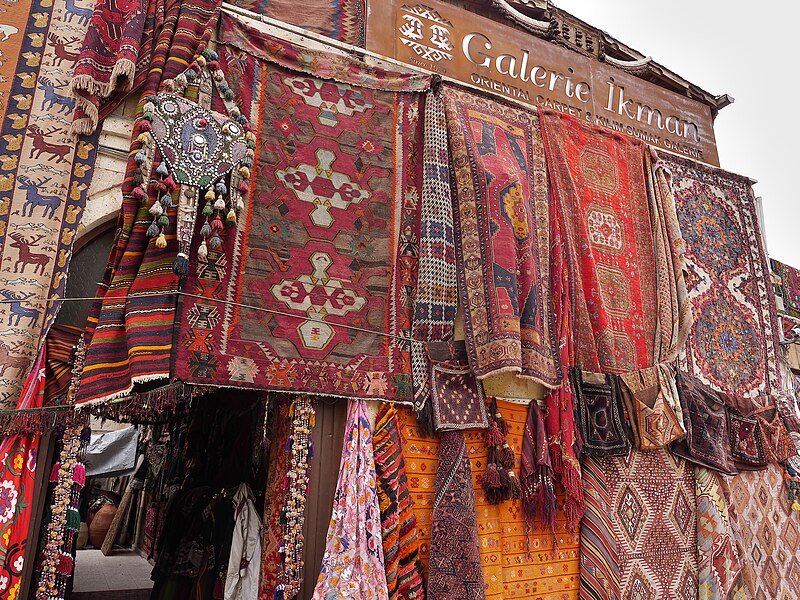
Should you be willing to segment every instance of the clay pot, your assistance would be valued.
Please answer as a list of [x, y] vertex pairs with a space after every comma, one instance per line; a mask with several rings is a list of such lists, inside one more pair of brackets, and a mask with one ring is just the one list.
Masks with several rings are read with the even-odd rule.
[[89, 542], [93, 547], [98, 548], [102, 546], [111, 523], [117, 511], [117, 507], [110, 503], [106, 503], [94, 516], [89, 527]]

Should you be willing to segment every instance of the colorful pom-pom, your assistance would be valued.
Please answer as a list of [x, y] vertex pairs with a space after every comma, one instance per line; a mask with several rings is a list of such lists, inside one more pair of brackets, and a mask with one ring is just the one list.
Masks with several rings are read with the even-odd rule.
[[249, 192], [249, 186], [247, 182], [246, 181], [242, 181], [239, 185], [239, 190], [240, 194], [245, 195]]
[[202, 238], [206, 238], [210, 236], [212, 232], [211, 228], [208, 222], [209, 221], [207, 221], [203, 223], [203, 224], [200, 231], [200, 235]]
[[142, 201], [146, 199], [147, 195], [142, 185], [139, 185], [134, 187], [131, 193], [131, 196], [138, 201]]
[[141, 171], [135, 171], [132, 177], [132, 181], [135, 186], [142, 185], [144, 182], [144, 177]]
[[235, 211], [231, 208], [226, 216], [226, 222], [229, 226], [233, 226], [237, 224], [237, 219]]
[[211, 217], [213, 215], [214, 211], [213, 206], [210, 202], [206, 202], [206, 203], [203, 208], [202, 212], [203, 216], [207, 217]]
[[162, 227], [165, 227], [169, 225], [169, 218], [166, 214], [162, 214], [162, 215], [158, 217], [158, 225]]
[[151, 140], [151, 135], [149, 132], [143, 131], [137, 137], [137, 141], [144, 146], [148, 146], [150, 144]]
[[219, 194], [223, 195], [227, 193], [227, 188], [226, 184], [222, 181], [218, 181], [215, 185], [215, 190], [217, 194]]
[[159, 217], [163, 214], [164, 210], [160, 201], [156, 200], [153, 204], [149, 209], [149, 213], [155, 217]]
[[206, 242], [207, 241], [203, 240], [198, 248], [197, 254], [199, 259], [201, 260], [205, 260], [207, 259], [208, 251], [207, 247]]
[[49, 482], [57, 482], [58, 480], [58, 476], [60, 469], [61, 465], [60, 462], [55, 462], [51, 470]]
[[226, 206], [224, 199], [220, 195], [214, 203], [214, 209], [220, 211], [221, 211], [225, 210]]
[[244, 166], [240, 167], [239, 172], [242, 178], [247, 180], [250, 176], [250, 169], [247, 167]]
[[171, 193], [175, 190], [177, 185], [171, 173], [163, 181], [164, 186], [165, 186], [167, 191]]
[[161, 196], [160, 201], [161, 204], [164, 209], [168, 209], [172, 207], [173, 205], [172, 197], [169, 193], [165, 193]]
[[217, 217], [212, 220], [211, 225], [212, 230], [215, 234], [220, 232], [224, 229], [224, 225], [222, 221], [218, 215]]
[[209, 202], [213, 201], [216, 197], [213, 189], [209, 188], [206, 192], [204, 198]]
[[195, 63], [200, 67], [205, 67], [207, 63], [207, 61], [206, 57], [201, 54], [202, 55], [198, 56], [195, 60]]
[[86, 471], [85, 466], [81, 463], [77, 463], [73, 469], [73, 479], [74, 483], [82, 488], [86, 482]]
[[217, 249], [221, 247], [222, 243], [222, 240], [218, 235], [214, 234], [208, 241], [208, 246], [209, 246], [213, 249]]
[[137, 164], [141, 164], [145, 162], [146, 160], [146, 154], [142, 151], [141, 150], [136, 153], [134, 159]]
[[156, 169], [156, 174], [160, 176], [161, 177], [166, 177], [169, 173], [168, 167], [167, 167], [166, 163], [162, 162], [161, 162]]
[[146, 232], [146, 236], [152, 238], [157, 237], [160, 233], [160, 229], [155, 219], [149, 226]]
[[164, 233], [160, 233], [157, 237], [155, 243], [156, 247], [160, 249], [165, 249], [167, 246], [167, 241], [165, 236]]

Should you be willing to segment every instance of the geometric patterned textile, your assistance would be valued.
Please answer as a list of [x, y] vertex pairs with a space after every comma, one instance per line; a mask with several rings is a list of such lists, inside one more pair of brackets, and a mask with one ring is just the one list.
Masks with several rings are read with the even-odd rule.
[[419, 544], [412, 500], [409, 491], [403, 452], [404, 445], [399, 432], [396, 407], [390, 404], [384, 404], [377, 415], [373, 436], [373, 447], [377, 481], [377, 490], [380, 506], [385, 568], [389, 600], [423, 600], [425, 590], [422, 567], [419, 557]]
[[682, 423], [666, 400], [662, 392], [661, 375], [658, 366], [619, 376], [622, 381], [621, 390], [637, 446], [641, 449], [649, 449], [663, 447], [675, 440], [685, 436], [685, 432]]
[[314, 600], [343, 600], [355, 598], [372, 598], [376, 600], [388, 600], [387, 585], [381, 536], [381, 520], [369, 419], [364, 400], [352, 400], [349, 404], [340, 470], [322, 565], [313, 596]]
[[[463, 431], [471, 466], [475, 509], [486, 600], [495, 600], [531, 598], [545, 600], [572, 600], [578, 597], [579, 569], [579, 537], [566, 531], [566, 513], [558, 511], [555, 532], [534, 523], [528, 525], [518, 500], [492, 504], [488, 502], [480, 478], [486, 467], [487, 452], [483, 431]], [[404, 446], [409, 487], [414, 504], [421, 561], [427, 569], [431, 532], [431, 521], [439, 447], [438, 439], [424, 437], [412, 409], [397, 406], [397, 414]], [[516, 456], [515, 472], [519, 477], [523, 430], [527, 413], [525, 405], [498, 400], [498, 408], [510, 428], [506, 438]], [[563, 506], [563, 496], [559, 493], [558, 504]]]
[[737, 598], [743, 598], [741, 566], [728, 511], [729, 500], [725, 498], [719, 475], [702, 467], [695, 467], [697, 511], [697, 536], [699, 571], [698, 576], [698, 600], [733, 600]]
[[574, 365], [589, 371], [623, 373], [654, 366], [655, 341], [659, 325], [673, 331], [671, 323], [658, 323], [658, 299], [654, 252], [654, 243], [644, 170], [644, 145], [635, 140], [586, 125], [571, 117], [544, 110], [540, 112], [553, 199], [564, 233], [564, 252], [570, 283], [572, 334], [574, 341]]
[[476, 523], [472, 474], [463, 431], [445, 431], [440, 436], [439, 461], [434, 485], [435, 495], [433, 506], [427, 597], [431, 600], [481, 600], [485, 598], [484, 583], [479, 552], [480, 543]]
[[[414, 301], [413, 339], [419, 342], [451, 341], [453, 337], [458, 298], [453, 212], [450, 181], [449, 152], [444, 104], [440, 88], [426, 94], [424, 114], [423, 175], [420, 208], [419, 268], [417, 292]], [[425, 345], [416, 342], [411, 349], [415, 410], [420, 411], [430, 399], [429, 371]]]
[[764, 398], [781, 389], [777, 347], [778, 327], [774, 297], [751, 183], [742, 177], [666, 154], [663, 158], [672, 174], [672, 181], [679, 222], [686, 245], [687, 287], [694, 315], [694, 324], [681, 361], [682, 367], [712, 388], [735, 396], [751, 398], [764, 405]]
[[[223, 46], [219, 52], [243, 62], [242, 82], [243, 114], [256, 124], [257, 146], [250, 197], [235, 229], [225, 230], [223, 247], [191, 263], [185, 291], [195, 296], [182, 301], [174, 375], [183, 381], [237, 387], [319, 393], [363, 399], [411, 400], [409, 344], [418, 251], [420, 161], [416, 153], [420, 145], [419, 94], [357, 86], [362, 81], [379, 81], [375, 74], [387, 78], [386, 71], [325, 51], [305, 50], [249, 27], [247, 38], [233, 32], [235, 41], [245, 46], [243, 53], [231, 46]], [[325, 70], [334, 62], [336, 80], [321, 79], [284, 66], [292, 62], [299, 69]], [[421, 80], [395, 80], [408, 89], [429, 83], [423, 75]], [[261, 57], [270, 50], [282, 66]], [[228, 40], [225, 26], [222, 41]]]
[[464, 309], [465, 332], [472, 370], [479, 379], [497, 372], [514, 372], [550, 387], [557, 387], [562, 379], [550, 299], [550, 247], [549, 200], [544, 152], [538, 115], [491, 99], [454, 88], [443, 88], [456, 190], [455, 220], [460, 300]]
[[771, 463], [765, 471], [742, 473], [732, 478], [726, 478], [730, 500], [730, 514], [737, 540], [741, 548], [740, 555], [748, 597], [760, 600], [797, 600], [800, 586], [800, 513], [792, 511], [787, 500], [780, 467]]
[[617, 375], [584, 372], [578, 369], [569, 369], [576, 402], [576, 422], [582, 443], [582, 453], [587, 456], [624, 456], [628, 454], [631, 445], [627, 432], [627, 424], [622, 401], [621, 384]]
[[295, 26], [347, 43], [358, 46], [364, 46], [365, 0], [306, 0], [301, 3], [291, 0], [235, 0], [233, 4], [267, 17], [277, 19]]
[[0, 359], [0, 408], [14, 408], [37, 352], [60, 307], [59, 302], [43, 302], [41, 298], [61, 298], [64, 294], [73, 241], [76, 235], [93, 169], [97, 145], [97, 136], [70, 139], [69, 130], [75, 102], [69, 95], [68, 85], [79, 45], [85, 34], [92, 3], [86, 0], [23, 0], [0, 2], [0, 196]]
[[436, 430], [444, 430], [478, 428], [488, 428], [488, 422], [483, 385], [475, 376], [469, 367], [465, 343], [459, 341], [448, 344], [434, 341], [428, 344], [431, 368], [430, 384], [434, 423]]
[[784, 312], [794, 317], [800, 317], [800, 270], [778, 261], [774, 259], [770, 259], [771, 271], [780, 277], [781, 282], [778, 291], [783, 300], [783, 305]]
[[[93, 303], [87, 325], [87, 351], [77, 402], [98, 401], [120, 396], [131, 390], [135, 383], [169, 378], [178, 278], [171, 269], [178, 250], [174, 226], [165, 231], [167, 247], [161, 250], [146, 233], [152, 219], [149, 209], [159, 196], [156, 186], [147, 186], [149, 197], [141, 202], [132, 195], [141, 171], [135, 157], [142, 147], [136, 130], [132, 140], [122, 190], [123, 201], [117, 224], [117, 235], [108, 260], [105, 274], [97, 292], [98, 300]], [[150, 54], [144, 73], [136, 75], [143, 85], [138, 88], [143, 96], [157, 93], [162, 83], [185, 71], [188, 65], [205, 47], [215, 29], [218, 10], [217, 0], [185, 0], [164, 5], [159, 1], [154, 15], [148, 15], [139, 54]], [[114, 103], [107, 98], [97, 102], [101, 113]], [[171, 224], [177, 221], [177, 208], [165, 210]], [[182, 192], [178, 186], [175, 197]], [[76, 127], [86, 126], [75, 122]]]
[[695, 485], [694, 470], [690, 464], [663, 449], [643, 451], [633, 449], [627, 457], [587, 458], [583, 465], [583, 475], [586, 510], [581, 526], [581, 599], [601, 600], [634, 599], [640, 600], [695, 599], [698, 593], [698, 576]]

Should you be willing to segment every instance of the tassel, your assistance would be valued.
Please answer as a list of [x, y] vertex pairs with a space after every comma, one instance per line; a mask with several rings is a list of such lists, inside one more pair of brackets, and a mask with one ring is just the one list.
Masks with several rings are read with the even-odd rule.
[[509, 428], [508, 424], [503, 418], [500, 412], [498, 410], [495, 414], [495, 422], [502, 435], [504, 438], [508, 434]]
[[156, 238], [155, 246], [160, 249], [165, 249], [167, 246], [167, 242], [164, 233], [160, 233]]
[[168, 209], [172, 207], [173, 205], [172, 196], [168, 193], [164, 193], [161, 197], [160, 201], [164, 209]]
[[188, 273], [188, 258], [184, 253], [179, 253], [176, 257], [174, 261], [173, 268], [173, 272], [181, 278], [185, 277]]
[[60, 469], [60, 462], [56, 462], [52, 467], [49, 481], [54, 483], [58, 481], [58, 476]]
[[208, 252], [207, 246], [205, 240], [203, 240], [198, 248], [197, 253], [199, 259], [203, 261], [207, 260]]
[[146, 234], [147, 237], [153, 238], [159, 235], [160, 229], [156, 221], [154, 220], [147, 229]]
[[201, 53], [195, 60], [195, 61], [200, 68], [205, 67], [207, 63], [207, 59]]
[[203, 224], [200, 231], [200, 236], [205, 239], [211, 235], [212, 231], [208, 221], [207, 221], [203, 223]]
[[194, 82], [197, 78], [198, 74], [197, 73], [194, 69], [189, 68], [184, 71], [184, 75], [188, 83]]
[[144, 177], [140, 170], [134, 173], [132, 177], [132, 181], [134, 185], [135, 186], [139, 186], [143, 184], [144, 182]]
[[224, 230], [224, 224], [223, 224], [221, 219], [218, 216], [212, 220], [211, 224], [211, 228], [213, 232], [218, 233]]
[[218, 181], [215, 186], [215, 190], [218, 195], [223, 195], [227, 194], [227, 188], [226, 184], [222, 181]]
[[206, 201], [210, 203], [214, 201], [216, 196], [213, 190], [214, 189], [209, 188], [206, 192], [204, 196]]
[[226, 221], [227, 225], [231, 226], [235, 226], [237, 222], [237, 219], [235, 211], [231, 208], [228, 213], [226, 217]]
[[152, 126], [150, 122], [146, 120], [141, 120], [139, 123], [139, 128], [141, 132], [149, 132], [152, 130]]
[[156, 169], [156, 174], [160, 176], [161, 177], [166, 177], [169, 173], [168, 169], [165, 163], [161, 162]]
[[176, 189], [176, 183], [172, 174], [170, 174], [163, 180], [163, 184], [164, 184], [167, 191], [171, 193]]
[[213, 216], [214, 212], [213, 206], [212, 205], [210, 201], [205, 204], [205, 205], [202, 211], [203, 216], [208, 217], [209, 217]]
[[800, 504], [796, 499], [791, 506], [792, 510], [796, 511], [800, 511]]
[[165, 227], [169, 225], [169, 218], [166, 214], [162, 214], [162, 215], [158, 217], [158, 222], [159, 226]]
[[249, 186], [247, 182], [246, 181], [242, 181], [239, 186], [239, 193], [244, 196], [246, 196], [249, 191]]
[[431, 437], [435, 435], [436, 430], [434, 420], [432, 402], [429, 400], [425, 402], [420, 411], [416, 412], [417, 423], [421, 426], [421, 429], [427, 437]]
[[490, 421], [490, 427], [486, 430], [485, 439], [485, 443], [487, 447], [500, 446], [503, 444], [504, 440], [500, 430], [494, 421]]
[[515, 456], [513, 450], [507, 442], [498, 450], [497, 456], [498, 462], [503, 468], [508, 469], [513, 469], [515, 461]]
[[162, 205], [157, 199], [150, 208], [149, 213], [153, 216], [157, 218], [161, 216], [164, 211]]
[[[155, 109], [155, 104], [152, 100], [148, 100], [143, 106], [143, 112], [148, 112], [152, 113]], [[154, 96], [151, 98], [155, 98]]]
[[222, 243], [222, 239], [215, 233], [208, 241], [208, 246], [209, 246], [213, 249], [217, 249], [221, 247]]
[[75, 484], [82, 488], [86, 482], [86, 473], [85, 466], [81, 463], [77, 463], [73, 469], [73, 480]]
[[497, 470], [500, 480], [500, 492], [499, 497], [501, 501], [509, 499], [511, 495], [511, 484], [510, 477], [507, 470], [502, 467], [498, 465]]
[[250, 175], [250, 169], [247, 167], [244, 166], [240, 167], [239, 172], [242, 178], [245, 179], [249, 179]]
[[144, 146], [148, 146], [151, 144], [152, 140], [151, 134], [148, 132], [141, 132], [137, 137], [137, 141]]
[[138, 201], [142, 201], [146, 200], [147, 196], [146, 192], [141, 185], [134, 187], [131, 193], [131, 196]]
[[226, 207], [226, 205], [224, 199], [220, 195], [216, 200], [214, 204], [214, 210], [220, 211], [224, 211]]
[[511, 487], [510, 494], [510, 499], [514, 500], [518, 500], [521, 498], [522, 494], [521, 484], [519, 480], [516, 476], [514, 470], [509, 470], [508, 473]]
[[58, 559], [57, 572], [62, 575], [66, 576], [70, 576], [72, 573], [74, 562], [72, 557], [68, 555], [64, 554], [60, 554]]
[[80, 529], [80, 525], [81, 521], [79, 512], [74, 507], [70, 507], [67, 511], [66, 527], [73, 531], [77, 531]]

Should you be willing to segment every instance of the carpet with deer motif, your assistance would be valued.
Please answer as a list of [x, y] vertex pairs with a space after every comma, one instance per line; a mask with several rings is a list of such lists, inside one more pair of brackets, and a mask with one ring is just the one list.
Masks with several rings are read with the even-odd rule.
[[[248, 64], [241, 77], [254, 101], [242, 108], [257, 128], [254, 186], [235, 230], [225, 230], [222, 248], [209, 250], [206, 258], [192, 259], [181, 308], [174, 376], [190, 383], [329, 394], [345, 397], [411, 401], [409, 344], [418, 251], [420, 163], [417, 151], [421, 134], [420, 95], [429, 85], [428, 77], [392, 77], [389, 72], [321, 51], [305, 50], [226, 17], [222, 29], [222, 42], [231, 39], [244, 48], [224, 44], [220, 53], [240, 56]], [[331, 80], [310, 74], [330, 71]], [[341, 69], [328, 69], [331, 63], [341, 64]]]
[[40, 343], [54, 319], [60, 304], [43, 300], [63, 298], [72, 246], [83, 209], [93, 168], [97, 144], [96, 136], [70, 139], [69, 132], [75, 102], [67, 92], [73, 66], [92, 13], [91, 2], [84, 0], [23, 0], [19, 2], [1, 0], [0, 37], [0, 149], [0, 405], [13, 405], [19, 397], [23, 382], [34, 360]]

